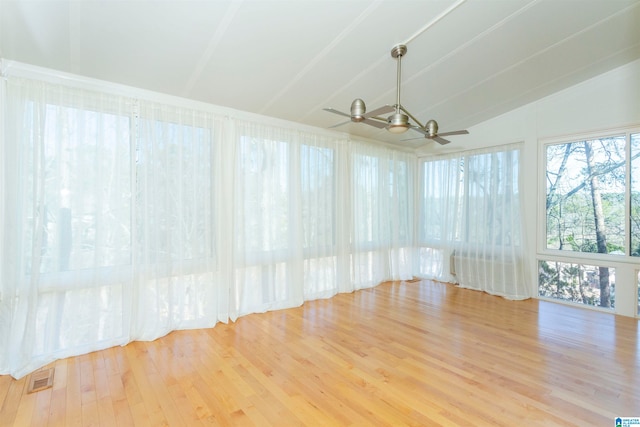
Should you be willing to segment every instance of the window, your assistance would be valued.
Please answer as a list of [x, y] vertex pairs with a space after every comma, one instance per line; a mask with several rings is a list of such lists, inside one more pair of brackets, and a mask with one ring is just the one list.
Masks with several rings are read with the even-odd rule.
[[151, 110], [138, 119], [138, 135], [136, 143], [136, 224], [139, 259], [147, 264], [159, 264], [165, 267], [168, 262], [180, 264], [183, 272], [197, 272], [202, 260], [213, 258], [215, 237], [213, 226], [214, 219], [213, 194], [213, 159], [214, 143], [211, 130], [189, 123], [176, 123], [166, 119], [160, 120], [145, 117], [159, 114]]
[[[615, 135], [544, 145], [545, 165], [545, 201], [544, 206], [545, 230], [544, 251], [554, 257], [540, 256], [538, 266], [538, 292], [540, 296], [588, 305], [614, 309], [615, 305], [615, 269], [611, 264], [632, 257], [640, 256], [640, 146], [640, 134], [622, 133]], [[578, 258], [585, 258], [584, 264]], [[571, 260], [561, 258], [571, 256]]]
[[[28, 156], [30, 168], [42, 166], [42, 192], [38, 187], [29, 195], [28, 206], [44, 206], [30, 212], [29, 224], [42, 221], [41, 251], [37, 254], [41, 274], [130, 265], [134, 248], [144, 251], [144, 256], [138, 255], [138, 262], [153, 263], [210, 258], [214, 255], [211, 225], [212, 200], [211, 163], [212, 140], [210, 131], [202, 128], [60, 105], [47, 104], [45, 112], [42, 158]], [[132, 120], [136, 120], [139, 131], [136, 140], [131, 139]], [[27, 270], [31, 269], [33, 255], [30, 250], [25, 256]], [[135, 147], [136, 159], [132, 162], [132, 143]], [[39, 227], [26, 229], [31, 233]]]
[[412, 162], [414, 158], [411, 154], [393, 151], [383, 147], [374, 147], [364, 144], [354, 144], [350, 164], [351, 185], [349, 201], [351, 205], [350, 221], [352, 225], [350, 238], [351, 254], [351, 272], [352, 281], [357, 288], [374, 286], [383, 280], [394, 279], [403, 279], [412, 277], [413, 217], [413, 168]]
[[458, 242], [470, 245], [506, 246], [521, 245], [520, 223], [512, 223], [512, 207], [519, 206], [518, 191], [519, 150], [506, 150], [500, 152], [466, 155], [449, 159], [426, 161], [423, 165], [423, 173], [424, 177], [421, 212], [422, 221], [421, 236], [423, 242], [438, 244]]
[[27, 272], [31, 271], [34, 255], [38, 260], [40, 274], [131, 264], [131, 212], [130, 118], [126, 116], [64, 106], [48, 104], [45, 108], [43, 151], [39, 153], [37, 149], [28, 158], [28, 166], [32, 171], [27, 175], [33, 182], [28, 185], [27, 204], [30, 208], [28, 223], [34, 225], [25, 229], [30, 236], [36, 230], [43, 230], [40, 239], [40, 251], [36, 255], [26, 244], [25, 262]]
[[440, 280], [457, 282], [462, 286], [481, 290], [515, 299], [528, 298], [532, 293], [525, 279], [525, 267], [522, 251], [522, 223], [520, 204], [519, 176], [520, 166], [520, 144], [447, 155], [423, 161], [419, 218], [420, 242], [420, 273], [426, 277]]
[[[337, 287], [336, 268], [337, 264], [336, 149], [333, 141], [281, 130], [274, 132], [264, 128], [241, 125], [235, 188], [236, 234], [235, 243], [236, 281], [238, 289], [252, 289], [238, 297], [240, 307], [261, 307], [262, 311], [272, 304], [283, 304], [302, 295], [306, 298], [332, 294]], [[301, 283], [305, 284], [302, 294], [295, 288]]]
[[407, 161], [402, 159], [390, 158], [379, 156], [356, 154], [354, 158], [353, 168], [354, 178], [353, 196], [354, 200], [355, 244], [361, 248], [368, 248], [385, 247], [389, 241], [394, 240], [401, 244], [410, 244], [411, 231], [410, 214], [411, 205], [410, 200], [410, 174]]
[[540, 261], [538, 275], [540, 296], [588, 305], [604, 307], [613, 309], [615, 305], [615, 268], [583, 264], [554, 261]]
[[320, 145], [313, 145], [311, 141], [300, 146], [300, 176], [299, 183], [301, 196], [302, 242], [304, 261], [304, 293], [308, 296], [320, 297], [332, 294], [337, 287], [337, 231], [336, 178], [336, 150], [331, 147]]
[[546, 248], [564, 251], [585, 252], [607, 254], [627, 254], [627, 245], [625, 235], [625, 190], [626, 174], [625, 136], [579, 141], [546, 146]]
[[335, 253], [336, 233], [335, 202], [335, 150], [331, 148], [312, 145], [301, 145], [300, 156], [301, 163], [300, 168], [301, 177], [300, 181], [301, 191], [303, 239], [303, 247], [310, 257], [314, 252], [323, 252], [327, 254]]
[[458, 241], [460, 237], [458, 228], [455, 224], [459, 224], [462, 211], [456, 195], [461, 195], [464, 187], [464, 158], [445, 159], [423, 162], [423, 177], [420, 212], [421, 223], [420, 236], [423, 243], [427, 245], [437, 246], [445, 242], [451, 242]]
[[[389, 187], [391, 200], [395, 200], [397, 204], [397, 221], [390, 224], [391, 230], [391, 235], [396, 235], [398, 240], [403, 244], [407, 244], [411, 242], [411, 232], [412, 228], [410, 224], [411, 216], [409, 213], [413, 205], [410, 201], [411, 195], [409, 166], [406, 161], [396, 160], [389, 160]], [[397, 232], [392, 229], [397, 226]]]
[[290, 244], [290, 159], [290, 143], [252, 137], [242, 137], [239, 151], [239, 164], [240, 184], [243, 188], [240, 192], [242, 211], [244, 221], [237, 221], [239, 240], [243, 246], [240, 250], [245, 253], [260, 257], [262, 253], [270, 252], [286, 258]]
[[211, 309], [202, 303], [209, 293], [215, 268], [214, 253], [213, 176], [212, 165], [214, 145], [210, 120], [191, 111], [185, 114], [181, 123], [166, 119], [174, 113], [151, 104], [141, 108], [135, 100], [55, 86], [13, 101], [9, 107], [20, 112], [13, 149], [20, 167], [13, 168], [9, 176], [15, 188], [12, 207], [19, 225], [10, 236], [19, 255], [20, 274], [14, 276], [17, 287], [38, 297], [34, 312], [32, 346], [34, 354], [74, 351], [83, 347], [124, 342], [130, 332], [131, 310], [134, 300], [150, 337], [161, 336], [163, 327], [196, 325]]
[[384, 232], [381, 228], [381, 213], [379, 207], [379, 200], [381, 196], [378, 191], [380, 183], [380, 168], [379, 164], [381, 160], [377, 157], [366, 155], [356, 155], [354, 158], [354, 166], [355, 182], [353, 191], [356, 200], [354, 201], [355, 225], [356, 244], [367, 245], [372, 245], [374, 241], [382, 241]]

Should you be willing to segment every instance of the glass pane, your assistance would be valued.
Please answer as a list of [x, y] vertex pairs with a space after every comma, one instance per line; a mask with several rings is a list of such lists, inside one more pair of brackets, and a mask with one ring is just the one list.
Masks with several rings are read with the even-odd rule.
[[553, 261], [539, 261], [538, 272], [538, 284], [539, 296], [551, 298], [593, 306], [609, 308], [613, 309], [615, 305], [615, 268]]
[[194, 126], [156, 120], [150, 120], [141, 118], [138, 122], [139, 131], [137, 150], [137, 210], [138, 240], [141, 248], [148, 263], [209, 258], [213, 255], [214, 232], [210, 223], [213, 215], [212, 194], [212, 181], [213, 143], [210, 130]]
[[423, 173], [422, 191], [420, 202], [421, 240], [425, 243], [451, 242], [460, 240], [459, 226], [462, 216], [462, 207], [460, 203], [455, 203], [464, 190], [464, 159], [447, 159], [424, 162]]
[[382, 223], [379, 207], [381, 195], [379, 192], [380, 178], [380, 160], [378, 157], [363, 155], [354, 155], [354, 187], [353, 191], [355, 224], [355, 237], [356, 243], [377, 242], [384, 239]]
[[316, 249], [316, 250], [333, 248], [335, 241], [335, 184], [334, 161], [334, 150], [330, 148], [308, 145], [302, 145], [300, 150], [301, 176], [303, 232], [303, 243], [305, 249]]
[[280, 251], [288, 249], [290, 240], [289, 229], [290, 219], [289, 215], [290, 177], [290, 143], [257, 138], [243, 137], [239, 148], [238, 195], [238, 201], [241, 207], [242, 216], [236, 222], [238, 238], [235, 243], [242, 245], [241, 251], [257, 253], [261, 252]]
[[617, 254], [626, 254], [624, 198], [625, 194], [625, 136], [620, 136], [593, 140], [551, 145], [546, 148], [546, 242], [547, 248], [568, 251]]
[[424, 176], [420, 203], [421, 237], [424, 243], [451, 242], [464, 242], [495, 247], [521, 244], [519, 213], [519, 149], [498, 152], [470, 155], [455, 159], [439, 160], [425, 162], [423, 166]]
[[[36, 176], [43, 184], [43, 196], [36, 193], [30, 194], [32, 206], [43, 202], [43, 211], [33, 213], [41, 216], [43, 228], [40, 258], [40, 272], [45, 273], [129, 264], [131, 257], [131, 176], [130, 149], [130, 123], [128, 117], [56, 105], [47, 105], [44, 129], [42, 161], [34, 166], [32, 176]], [[31, 259], [30, 253], [26, 258]]]
[[411, 207], [410, 201], [411, 193], [409, 169], [407, 162], [400, 160], [389, 160], [389, 183], [390, 199], [396, 208], [392, 210], [391, 220], [389, 225], [391, 229], [390, 233], [397, 238], [399, 243], [407, 244], [410, 240], [412, 215], [410, 215]]
[[509, 150], [507, 151], [468, 156], [466, 169], [467, 183], [464, 201], [466, 214], [463, 224], [463, 241], [479, 245], [496, 246], [503, 246], [520, 245], [520, 230], [518, 202], [519, 150]]

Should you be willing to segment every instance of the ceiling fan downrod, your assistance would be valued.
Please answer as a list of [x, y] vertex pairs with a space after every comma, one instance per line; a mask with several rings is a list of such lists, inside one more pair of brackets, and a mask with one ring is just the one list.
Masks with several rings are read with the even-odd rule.
[[396, 109], [396, 113], [400, 113], [401, 85], [401, 63], [402, 57], [406, 54], [407, 50], [406, 45], [399, 44], [393, 47], [391, 51], [391, 56], [397, 60], [397, 86]]
[[387, 122], [388, 123], [387, 128], [388, 131], [397, 134], [406, 132], [409, 128], [408, 116], [401, 111], [404, 111], [400, 103], [401, 95], [401, 60], [407, 51], [406, 45], [395, 45], [391, 51], [391, 56], [397, 60], [397, 93], [395, 109], [395, 113], [388, 117]]

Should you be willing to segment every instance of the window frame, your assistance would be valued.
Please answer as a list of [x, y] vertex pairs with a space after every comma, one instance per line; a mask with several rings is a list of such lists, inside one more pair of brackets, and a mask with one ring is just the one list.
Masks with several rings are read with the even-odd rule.
[[[537, 257], [543, 260], [550, 259], [566, 259], [566, 262], [584, 261], [593, 263], [597, 265], [610, 264], [635, 264], [640, 263], [640, 257], [630, 255], [631, 251], [630, 226], [630, 201], [631, 157], [630, 153], [631, 147], [631, 135], [640, 133], [640, 127], [627, 127], [617, 129], [565, 136], [558, 138], [540, 139], [538, 146], [538, 163], [541, 167], [538, 182], [538, 203], [536, 227], [537, 245]], [[547, 229], [546, 202], [547, 188], [546, 184], [547, 168], [547, 146], [591, 140], [610, 138], [625, 135], [625, 193], [624, 197], [625, 203], [624, 209], [625, 215], [624, 221], [625, 239], [625, 254], [604, 254], [592, 252], [583, 252], [554, 249], [547, 247]]]
[[[542, 138], [538, 140], [538, 176], [536, 184], [537, 189], [536, 230], [536, 250], [534, 275], [535, 291], [536, 298], [557, 303], [566, 304], [609, 313], [628, 312], [616, 300], [615, 307], [609, 308], [568, 301], [540, 295], [539, 286], [538, 267], [541, 261], [570, 263], [575, 264], [587, 264], [600, 267], [607, 267], [615, 269], [617, 280], [623, 279], [628, 275], [625, 271], [640, 272], [640, 256], [631, 256], [631, 229], [630, 225], [631, 203], [631, 135], [640, 134], [640, 126], [626, 126], [590, 132], [571, 134], [558, 137]], [[546, 160], [547, 146], [551, 145], [609, 138], [623, 135], [625, 139], [625, 188], [624, 205], [625, 254], [604, 254], [589, 252], [570, 251], [547, 248], [547, 220], [546, 215], [547, 175]], [[616, 283], [616, 298], [621, 295], [628, 296], [630, 292], [626, 283]], [[640, 283], [633, 282], [635, 299], [634, 306], [640, 300]], [[640, 318], [640, 310], [635, 309], [633, 315]]]

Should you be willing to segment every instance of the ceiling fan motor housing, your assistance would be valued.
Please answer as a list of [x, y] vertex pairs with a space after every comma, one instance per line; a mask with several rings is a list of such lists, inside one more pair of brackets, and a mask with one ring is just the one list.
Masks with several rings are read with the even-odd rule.
[[387, 118], [387, 123], [391, 126], [408, 126], [408, 116], [404, 114], [400, 113], [394, 113]]
[[406, 132], [409, 128], [409, 120], [408, 116], [400, 112], [396, 112], [387, 118], [387, 130], [392, 133], [397, 133], [395, 134]]
[[438, 131], [438, 125], [436, 121], [434, 120], [430, 120], [426, 123], [425, 127], [428, 132], [430, 137], [433, 137], [437, 135]]
[[366, 106], [363, 100], [358, 98], [353, 101], [351, 105], [351, 121], [356, 122], [356, 123], [361, 122], [365, 119], [364, 115], [366, 112]]

